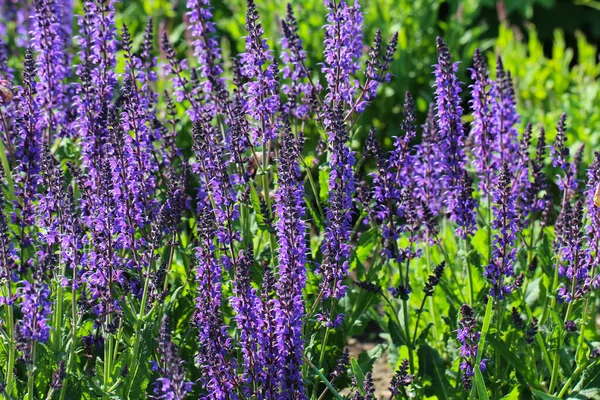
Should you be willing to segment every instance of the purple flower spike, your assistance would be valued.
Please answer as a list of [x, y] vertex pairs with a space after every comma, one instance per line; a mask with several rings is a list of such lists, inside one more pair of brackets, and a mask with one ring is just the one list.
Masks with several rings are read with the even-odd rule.
[[484, 275], [489, 281], [492, 286], [490, 290], [490, 295], [503, 300], [504, 295], [512, 292], [513, 287], [506, 284], [506, 278], [511, 277], [514, 273], [514, 265], [516, 261], [516, 257], [517, 249], [514, 247], [516, 243], [518, 230], [518, 218], [515, 207], [515, 196], [512, 192], [510, 185], [511, 179], [511, 175], [508, 165], [504, 164], [500, 177], [498, 181], [498, 185], [493, 195], [493, 200], [494, 204], [493, 209], [494, 220], [492, 224], [493, 228], [498, 230], [498, 234], [494, 235], [492, 256], [489, 264], [484, 271]]
[[357, 91], [358, 84], [352, 76], [361, 68], [359, 60], [362, 54], [363, 26], [363, 16], [357, 1], [354, 6], [350, 7], [345, 0], [325, 0], [325, 5], [329, 10], [327, 17], [327, 25], [325, 26], [324, 59], [322, 70], [326, 77], [328, 88], [326, 99], [331, 105], [342, 103], [352, 105], [354, 97]]
[[476, 204], [472, 199], [470, 195], [465, 172], [464, 137], [464, 131], [462, 123], [463, 110], [460, 104], [461, 87], [455, 75], [458, 70], [458, 63], [452, 63], [448, 47], [442, 39], [437, 37], [437, 47], [439, 56], [438, 63], [434, 67], [438, 124], [440, 140], [441, 160], [439, 164], [442, 181], [444, 201], [451, 220], [457, 223], [459, 227], [457, 233], [461, 238], [474, 232], [474, 216]]
[[331, 155], [331, 169], [329, 179], [329, 205], [326, 211], [327, 223], [323, 245], [323, 260], [318, 270], [322, 277], [320, 288], [323, 292], [325, 299], [332, 297], [338, 299], [344, 297], [347, 288], [343, 283], [344, 278], [348, 275], [350, 248], [348, 241], [350, 239], [354, 188], [354, 173], [353, 169], [355, 161], [354, 152], [348, 147], [348, 133], [345, 126], [342, 106], [339, 104], [335, 109], [329, 108], [325, 119], [329, 137], [328, 139]]
[[305, 267], [307, 254], [305, 213], [302, 187], [298, 162], [302, 144], [297, 137], [293, 136], [289, 123], [285, 122], [281, 137], [282, 143], [278, 163], [278, 179], [279, 187], [275, 195], [277, 220], [276, 224], [279, 247], [279, 278], [276, 284], [277, 299], [275, 305], [277, 344], [280, 359], [279, 372], [283, 398], [304, 398], [304, 389], [302, 374], [302, 359], [304, 344], [302, 334], [304, 307], [302, 294], [306, 281]]
[[278, 65], [266, 41], [263, 37], [264, 32], [253, 0], [247, 0], [246, 28], [248, 33], [246, 37], [246, 52], [241, 55], [242, 68], [241, 72], [249, 81], [245, 84], [246, 100], [246, 110], [254, 122], [252, 126], [252, 138], [255, 144], [260, 145], [277, 137], [277, 129], [278, 123], [276, 114], [280, 106], [278, 72]]
[[[471, 390], [475, 367], [475, 363], [477, 358], [480, 333], [477, 329], [477, 322], [474, 313], [473, 308], [466, 304], [463, 304], [460, 311], [461, 313], [460, 327], [456, 332], [457, 338], [461, 345], [459, 351], [463, 360], [460, 365], [460, 369], [463, 371], [462, 380], [463, 386], [466, 391]], [[486, 360], [482, 358], [479, 367], [482, 371], [486, 369]]]

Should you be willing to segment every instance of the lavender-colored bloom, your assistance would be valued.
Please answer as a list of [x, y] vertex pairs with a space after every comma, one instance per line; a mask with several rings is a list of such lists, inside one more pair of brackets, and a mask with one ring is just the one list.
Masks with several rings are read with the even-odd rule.
[[150, 397], [151, 399], [170, 400], [183, 400], [192, 389], [192, 382], [186, 381], [185, 370], [183, 366], [183, 362], [179, 356], [175, 345], [171, 340], [171, 336], [168, 324], [168, 319], [165, 315], [163, 319], [158, 340], [159, 344], [157, 350], [161, 357], [159, 362], [155, 364], [155, 372], [158, 372], [160, 376], [154, 383], [153, 388], [153, 393]]
[[[470, 390], [472, 386], [472, 379], [474, 375], [475, 362], [477, 358], [480, 333], [477, 329], [477, 322], [472, 308], [468, 304], [463, 304], [460, 311], [461, 313], [460, 327], [456, 332], [457, 338], [461, 345], [459, 352], [463, 360], [460, 365], [460, 369], [463, 371], [462, 382], [465, 390]], [[482, 359], [479, 366], [480, 370], [484, 371], [486, 367], [486, 360]]]
[[534, 207], [534, 203], [537, 197], [537, 193], [532, 197], [532, 183], [530, 180], [530, 165], [532, 164], [530, 160], [529, 147], [531, 146], [532, 132], [532, 124], [528, 123], [523, 134], [523, 137], [520, 142], [514, 181], [512, 185], [512, 190], [515, 194], [516, 206], [520, 216], [519, 221], [521, 226], [525, 226], [530, 222], [529, 217]]
[[456, 189], [456, 197], [453, 201], [448, 203], [454, 211], [454, 219], [458, 226], [456, 232], [459, 237], [465, 238], [469, 235], [474, 234], [477, 228], [476, 219], [476, 214], [475, 210], [477, 206], [477, 202], [473, 197], [473, 181], [469, 173], [463, 168], [458, 186]]
[[374, 128], [370, 133], [367, 145], [367, 149], [377, 157], [378, 173], [373, 174], [373, 191], [375, 219], [381, 226], [383, 239], [390, 245], [386, 247], [385, 253], [389, 259], [395, 260], [400, 264], [412, 256], [410, 249], [406, 251], [398, 249], [396, 242], [403, 231], [410, 232], [411, 244], [417, 233], [416, 229], [419, 225], [412, 224], [417, 218], [411, 212], [416, 211], [414, 198], [403, 195], [413, 188], [412, 169], [416, 159], [410, 150], [410, 143], [414, 138], [416, 134], [414, 103], [411, 94], [407, 91], [404, 107], [404, 114], [402, 129], [406, 134], [395, 138], [394, 147], [387, 158], [382, 153], [374, 137]]
[[198, 90], [188, 88], [189, 81], [185, 74], [188, 70], [187, 61], [186, 59], [179, 61], [177, 59], [177, 55], [171, 44], [166, 30], [162, 32], [161, 42], [163, 51], [168, 62], [166, 69], [172, 76], [172, 85], [174, 92], [175, 99], [179, 102], [187, 100], [191, 106], [187, 108], [187, 113], [192, 121], [195, 122], [200, 118], [201, 108], [201, 99], [199, 96]]
[[438, 124], [440, 140], [441, 159], [440, 168], [445, 204], [451, 220], [459, 224], [458, 235], [464, 237], [473, 232], [475, 227], [473, 223], [476, 204], [467, 193], [468, 189], [465, 184], [465, 179], [464, 131], [461, 120], [463, 112], [460, 102], [461, 87], [455, 75], [458, 70], [458, 63], [452, 63], [450, 54], [447, 46], [442, 39], [437, 37], [437, 45], [439, 57], [438, 62], [434, 67]]
[[[240, 233], [231, 226], [239, 217], [239, 210], [236, 202], [238, 197], [234, 187], [239, 183], [237, 175], [229, 175], [227, 170], [228, 162], [223, 145], [220, 141], [219, 134], [203, 112], [201, 119], [194, 124], [193, 128], [194, 150], [196, 162], [192, 167], [195, 172], [199, 174], [200, 179], [203, 184], [199, 190], [199, 207], [210, 207], [214, 214], [217, 226], [216, 234], [219, 241], [224, 247], [230, 247], [235, 240], [239, 240]], [[227, 264], [232, 261], [225, 257]]]
[[40, 129], [48, 130], [46, 139], [50, 145], [54, 132], [65, 134], [59, 129], [63, 122], [63, 108], [65, 101], [65, 88], [64, 81], [67, 77], [69, 59], [65, 53], [65, 33], [61, 23], [62, 16], [55, 0], [36, 0], [31, 37], [32, 46], [38, 54], [37, 61], [37, 70], [39, 81], [37, 87], [38, 94], [36, 98], [39, 109], [44, 111], [38, 123]]
[[514, 273], [514, 265], [516, 261], [516, 256], [517, 250], [515, 246], [517, 238], [518, 228], [518, 217], [515, 207], [515, 196], [511, 189], [511, 175], [508, 165], [504, 164], [498, 183], [497, 187], [493, 194], [493, 199], [494, 205], [492, 208], [494, 219], [492, 223], [492, 228], [498, 230], [493, 239], [493, 248], [490, 263], [485, 269], [484, 274], [491, 284], [490, 295], [502, 300], [505, 294], [511, 293], [514, 287], [506, 284], [506, 278], [511, 277]]
[[282, 398], [290, 399], [303, 398], [304, 390], [302, 375], [302, 359], [304, 343], [302, 336], [304, 309], [302, 293], [306, 282], [305, 264], [307, 252], [305, 214], [303, 192], [298, 164], [301, 151], [301, 141], [292, 135], [290, 125], [286, 122], [281, 138], [282, 146], [279, 153], [278, 168], [278, 181], [279, 187], [275, 194], [275, 206], [277, 217], [276, 227], [279, 246], [279, 263], [278, 280], [276, 284], [277, 299], [275, 303], [277, 346], [280, 360], [279, 371]]
[[273, 56], [266, 41], [263, 37], [264, 33], [255, 4], [253, 0], [247, 0], [246, 28], [248, 35], [246, 39], [246, 52], [241, 55], [242, 68], [241, 72], [248, 80], [245, 85], [246, 99], [246, 111], [253, 120], [252, 128], [252, 138], [254, 143], [259, 145], [276, 138], [278, 122], [276, 116], [280, 106], [278, 74], [279, 74], [277, 62]]
[[362, 29], [363, 17], [358, 2], [355, 2], [354, 6], [350, 7], [345, 0], [336, 1], [332, 0], [325, 0], [325, 5], [329, 10], [327, 17], [327, 23], [325, 27], [324, 52], [324, 61], [322, 69], [327, 81], [328, 91], [326, 99], [334, 108], [336, 104], [344, 103], [351, 106], [359, 84], [352, 76], [360, 69], [359, 60], [362, 54], [363, 27]]
[[252, 286], [251, 274], [250, 269], [254, 261], [252, 252], [246, 252], [239, 255], [236, 270], [236, 277], [233, 296], [231, 300], [232, 307], [235, 313], [235, 319], [239, 333], [239, 343], [244, 363], [240, 366], [243, 370], [238, 372], [243, 383], [246, 397], [260, 396], [260, 393], [253, 392], [256, 385], [264, 385], [264, 378], [265, 360], [261, 358], [260, 347], [261, 339], [265, 332], [261, 329], [265, 319], [263, 304], [256, 290]]
[[[588, 217], [585, 228], [588, 251], [587, 254], [589, 258], [588, 265], [598, 265], [600, 262], [600, 214], [594, 200], [600, 186], [600, 152], [595, 152], [593, 162], [588, 169], [587, 174], [587, 184], [585, 192], [585, 202], [588, 213]], [[600, 284], [597, 276], [590, 276], [588, 284], [592, 285], [595, 290]]]
[[471, 89], [472, 100], [470, 102], [473, 112], [473, 121], [471, 131], [473, 146], [472, 152], [474, 157], [473, 163], [480, 179], [480, 187], [484, 194], [491, 192], [495, 179], [494, 161], [491, 155], [493, 150], [494, 136], [494, 131], [492, 128], [492, 116], [490, 90], [491, 81], [489, 77], [485, 60], [479, 49], [476, 49], [474, 57], [474, 68], [470, 70], [473, 83]]
[[223, 69], [220, 62], [221, 58], [220, 49], [217, 40], [214, 36], [215, 30], [215, 25], [212, 19], [212, 13], [209, 0], [188, 0], [187, 3], [189, 21], [189, 25], [188, 29], [193, 39], [192, 44], [194, 51], [194, 55], [198, 61], [200, 78], [205, 78], [201, 83], [201, 89], [203, 93], [208, 94], [214, 90], [210, 83], [217, 79], [220, 85], [224, 84], [222, 77]]
[[350, 248], [348, 242], [350, 238], [352, 215], [352, 209], [354, 189], [354, 173], [353, 168], [355, 161], [354, 152], [348, 147], [348, 133], [345, 126], [342, 106], [339, 104], [335, 109], [328, 108], [325, 120], [328, 133], [328, 142], [331, 159], [330, 163], [331, 169], [329, 177], [329, 204], [326, 211], [327, 223], [322, 249], [323, 255], [323, 260], [317, 271], [323, 276], [319, 287], [324, 294], [325, 299], [332, 297], [338, 299], [345, 295], [346, 287], [343, 283], [344, 278], [348, 275]]
[[21, 285], [17, 292], [18, 295], [21, 299], [21, 311], [24, 317], [19, 322], [17, 327], [20, 341], [35, 342], [44, 343], [48, 341], [51, 329], [48, 322], [48, 318], [51, 312], [51, 293], [50, 288], [47, 284], [43, 283], [43, 278], [42, 271], [36, 271], [33, 281], [33, 283], [25, 280], [20, 282]]
[[234, 361], [227, 358], [231, 348], [231, 340], [223, 323], [221, 314], [222, 290], [222, 268], [215, 254], [214, 235], [214, 221], [211, 211], [205, 209], [200, 215], [199, 225], [200, 244], [196, 249], [196, 280], [198, 284], [196, 303], [195, 323], [199, 332], [199, 351], [196, 357], [202, 372], [200, 380], [201, 384], [209, 393], [208, 399], [222, 400], [229, 399], [238, 399], [235, 390], [238, 378], [234, 375], [236, 368]]
[[287, 101], [284, 105], [284, 111], [288, 114], [304, 120], [308, 115], [309, 109], [308, 103], [313, 84], [317, 89], [321, 89], [319, 83], [313, 83], [305, 66], [306, 53], [303, 47], [302, 42], [298, 33], [298, 24], [293, 14], [292, 5], [288, 2], [286, 18], [281, 22], [283, 33], [281, 43], [283, 51], [281, 56], [284, 66], [282, 70], [282, 78], [290, 82], [281, 86], [282, 92], [287, 95]]
[[366, 68], [365, 73], [366, 77], [366, 81], [363, 88], [364, 92], [363, 99], [365, 99], [356, 105], [356, 109], [359, 113], [363, 111], [367, 103], [375, 98], [378, 86], [383, 82], [389, 82], [391, 75], [386, 73], [390, 66], [397, 47], [398, 39], [398, 33], [396, 32], [391, 39], [384, 54], [382, 56], [382, 44], [381, 31], [378, 29], [373, 40], [373, 43], [369, 51], [369, 58], [366, 62]]
[[440, 139], [437, 124], [435, 118], [435, 105], [432, 103], [429, 108], [428, 116], [423, 126], [423, 130], [421, 143], [416, 146], [416, 152], [414, 172], [415, 197], [419, 199], [423, 207], [424, 213], [435, 215], [439, 213], [441, 206], [440, 198], [442, 189], [440, 183], [441, 179], [438, 164], [439, 156], [441, 152], [439, 144]]
[[491, 108], [492, 118], [492, 127], [494, 140], [493, 144], [494, 154], [494, 162], [497, 169], [501, 168], [504, 163], [508, 164], [510, 171], [514, 174], [518, 164], [517, 160], [518, 154], [518, 133], [515, 126], [519, 123], [520, 118], [516, 110], [516, 104], [512, 80], [510, 72], [505, 71], [500, 57], [498, 56], [496, 70], [496, 78], [491, 87], [490, 92], [492, 100]]
[[566, 278], [566, 282], [561, 283], [558, 289], [558, 298], [562, 301], [570, 302], [580, 298], [586, 293], [591, 290], [591, 286], [598, 287], [598, 277], [589, 277], [591, 256], [588, 249], [583, 248], [586, 237], [584, 230], [583, 201], [578, 200], [574, 207], [568, 207], [568, 213], [565, 213], [565, 220], [562, 229], [562, 237], [560, 249], [561, 258], [561, 262], [558, 266], [558, 275], [562, 278]]
[[[40, 169], [40, 157], [42, 142], [42, 132], [37, 121], [40, 114], [36, 99], [37, 87], [35, 79], [36, 71], [33, 50], [29, 47], [26, 51], [23, 72], [23, 86], [15, 88], [15, 124], [16, 136], [14, 145], [15, 153], [16, 170], [14, 175], [15, 193], [14, 211], [12, 215], [13, 222], [22, 228], [22, 237], [20, 237], [20, 244], [22, 248], [28, 247], [31, 243], [29, 228], [35, 226], [35, 211], [34, 202], [38, 187], [41, 182]], [[21, 271], [26, 266], [20, 266]]]
[[123, 134], [124, 144], [123, 151], [125, 159], [126, 179], [124, 183], [128, 186], [128, 193], [133, 210], [137, 226], [142, 227], [148, 223], [148, 218], [156, 211], [157, 205], [153, 195], [156, 189], [156, 180], [154, 174], [158, 169], [148, 125], [148, 111], [150, 107], [149, 103], [151, 99], [146, 98], [138, 87], [138, 81], [144, 77], [138, 77], [138, 71], [141, 66], [141, 60], [133, 55], [131, 47], [131, 39], [127, 27], [123, 25], [123, 47], [126, 66], [122, 92], [124, 101], [120, 124], [124, 132], [133, 134]]

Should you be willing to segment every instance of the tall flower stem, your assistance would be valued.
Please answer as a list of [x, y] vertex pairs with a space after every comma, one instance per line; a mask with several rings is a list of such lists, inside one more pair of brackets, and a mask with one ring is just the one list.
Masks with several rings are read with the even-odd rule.
[[468, 240], [465, 236], [464, 243], [464, 249], [465, 265], [467, 274], [468, 290], [468, 300], [469, 304], [473, 304], [474, 298], [474, 288], [472, 272], [471, 266], [468, 259]]
[[31, 358], [31, 362], [28, 366], [28, 378], [27, 385], [28, 389], [27, 398], [29, 400], [34, 400], [34, 393], [35, 373], [35, 369], [36, 347], [36, 342], [32, 340]]

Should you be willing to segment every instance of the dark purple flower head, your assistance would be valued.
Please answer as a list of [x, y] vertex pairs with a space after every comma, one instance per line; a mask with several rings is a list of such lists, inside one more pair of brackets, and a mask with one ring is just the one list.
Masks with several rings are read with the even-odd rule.
[[427, 283], [425, 284], [424, 291], [426, 296], [432, 296], [434, 289], [440, 282], [443, 275], [444, 270], [446, 263], [444, 260], [443, 262], [437, 265], [434, 269], [433, 273], [429, 277]]
[[513, 287], [507, 284], [506, 279], [514, 274], [514, 266], [516, 262], [516, 256], [517, 250], [515, 246], [517, 238], [518, 228], [518, 217], [515, 207], [515, 196], [511, 189], [511, 174], [508, 165], [504, 164], [496, 189], [493, 194], [493, 214], [494, 218], [492, 227], [498, 231], [494, 236], [493, 244], [492, 257], [489, 264], [484, 271], [484, 275], [491, 284], [490, 295], [500, 299], [504, 298], [504, 295], [512, 292]]
[[390, 383], [389, 391], [391, 392], [391, 399], [400, 394], [404, 394], [404, 388], [413, 383], [414, 377], [413, 375], [409, 374], [409, 363], [407, 359], [404, 359], [395, 373]]
[[519, 330], [523, 330], [524, 328], [524, 322], [520, 315], [519, 310], [515, 307], [513, 307], [511, 313], [511, 317], [513, 325], [513, 326]]
[[[566, 120], [567, 116], [565, 112], [561, 116], [556, 128], [555, 144], [550, 147], [550, 155], [552, 158], [552, 164], [554, 167], [562, 169], [565, 174], [567, 173], [569, 166], [568, 160], [570, 152], [568, 147], [566, 147]], [[564, 182], [561, 186], [561, 189], [564, 189]]]
[[534, 316], [532, 316], [532, 321], [526, 333], [525, 338], [527, 344], [532, 344], [538, 331], [538, 319]]
[[[462, 382], [465, 390], [470, 390], [472, 386], [472, 378], [474, 374], [475, 363], [477, 358], [480, 333], [477, 329], [477, 322], [472, 308], [468, 304], [463, 304], [460, 311], [461, 313], [460, 327], [456, 332], [458, 341], [462, 344], [458, 351], [463, 360], [459, 366], [463, 373]], [[482, 371], [486, 369], [486, 360], [482, 358], [479, 367]]]

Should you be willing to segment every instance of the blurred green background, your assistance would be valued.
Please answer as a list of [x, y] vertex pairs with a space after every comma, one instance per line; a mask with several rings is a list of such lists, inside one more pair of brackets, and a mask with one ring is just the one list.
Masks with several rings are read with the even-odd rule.
[[[465, 93], [470, 83], [467, 69], [471, 67], [473, 51], [478, 47], [487, 54], [490, 66], [494, 68], [496, 55], [501, 54], [507, 67], [514, 77], [522, 121], [546, 127], [551, 140], [558, 117], [564, 110], [569, 114], [570, 146], [580, 141], [587, 142], [586, 159], [599, 146], [600, 134], [596, 128], [600, 116], [599, 87], [597, 80], [600, 69], [598, 62], [597, 45], [600, 41], [600, 2], [587, 0], [481, 0], [449, 0], [366, 0], [361, 2], [365, 17], [366, 32], [365, 45], [369, 45], [376, 29], [381, 29], [387, 39], [395, 32], [399, 31], [399, 47], [391, 70], [394, 75], [392, 82], [381, 89], [377, 99], [362, 116], [365, 125], [375, 124], [384, 145], [390, 145], [392, 136], [398, 133], [404, 92], [409, 89], [416, 98], [421, 121], [432, 97], [431, 65], [436, 61], [435, 37], [441, 35], [448, 43], [455, 59], [461, 61], [460, 75]], [[160, 29], [167, 29], [181, 52], [187, 51], [184, 45], [186, 0], [136, 0], [120, 2], [118, 21], [127, 23], [140, 41], [147, 14], [152, 15]], [[325, 10], [322, 0], [291, 0], [300, 26], [300, 33], [309, 56], [308, 65], [318, 72], [322, 54]], [[226, 63], [230, 63], [231, 57], [242, 51], [244, 46], [245, 0], [221, 0], [212, 3]], [[256, 0], [270, 45], [278, 51], [281, 34], [279, 21], [285, 14], [286, 2]]]

